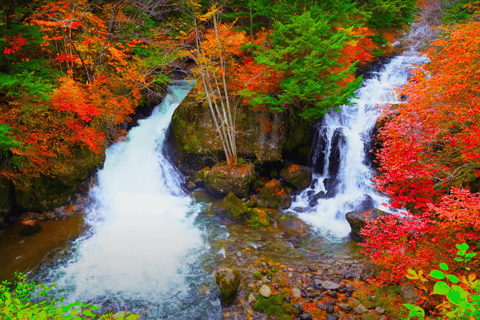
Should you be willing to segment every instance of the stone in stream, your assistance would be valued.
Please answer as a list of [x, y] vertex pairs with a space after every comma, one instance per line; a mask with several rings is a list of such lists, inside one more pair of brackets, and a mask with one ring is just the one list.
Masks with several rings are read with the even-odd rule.
[[221, 299], [225, 305], [230, 305], [234, 301], [239, 285], [241, 281], [241, 276], [239, 270], [233, 269], [223, 267], [216, 272], [216, 282], [221, 292]]
[[365, 226], [367, 222], [374, 220], [381, 216], [387, 213], [377, 209], [373, 208], [365, 211], [354, 211], [346, 213], [345, 218], [349, 223], [351, 227], [351, 231], [350, 236], [355, 241], [363, 242], [364, 238], [360, 234], [361, 229]]

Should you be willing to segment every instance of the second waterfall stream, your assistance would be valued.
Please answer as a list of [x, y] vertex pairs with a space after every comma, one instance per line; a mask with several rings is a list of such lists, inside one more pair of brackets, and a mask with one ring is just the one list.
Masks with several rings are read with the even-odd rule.
[[376, 208], [389, 211], [382, 203], [388, 203], [388, 198], [378, 193], [375, 189], [372, 181], [374, 175], [368, 155], [372, 135], [376, 121], [380, 113], [379, 109], [386, 104], [402, 103], [395, 92], [395, 88], [405, 83], [411, 73], [410, 69], [427, 62], [428, 58], [412, 50], [392, 59], [378, 71], [368, 72], [362, 85], [356, 92], [357, 99], [353, 99], [351, 106], [343, 106], [340, 112], [331, 111], [322, 118], [316, 125], [314, 129], [311, 157], [313, 173], [312, 185], [294, 199], [291, 209], [298, 213], [299, 217], [320, 231], [321, 235], [333, 242], [342, 241], [347, 238], [351, 228], [345, 218], [345, 214], [350, 211]]

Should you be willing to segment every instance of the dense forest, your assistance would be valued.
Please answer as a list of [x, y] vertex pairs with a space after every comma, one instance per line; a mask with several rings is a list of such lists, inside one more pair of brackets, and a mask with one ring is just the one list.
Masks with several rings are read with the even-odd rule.
[[[103, 163], [106, 147], [123, 138], [135, 112], [156, 104], [165, 96], [167, 86], [175, 80], [185, 79], [197, 81], [193, 91], [196, 101], [210, 111], [228, 165], [235, 165], [238, 157], [236, 138], [237, 110], [265, 111], [291, 114], [313, 123], [326, 113], [350, 102], [363, 80], [361, 75], [373, 62], [398, 53], [402, 49], [392, 45], [415, 20], [427, 19], [436, 32], [434, 39], [426, 39], [422, 46], [431, 61], [416, 69], [408, 83], [397, 91], [406, 98], [404, 103], [388, 106], [379, 122], [377, 157], [379, 171], [375, 181], [377, 188], [392, 199], [392, 208], [407, 208], [408, 213], [385, 215], [367, 224], [363, 231], [365, 252], [375, 263], [380, 271], [374, 282], [375, 286], [410, 283], [420, 294], [417, 304], [407, 304], [410, 315], [435, 319], [478, 319], [480, 315], [480, 281], [476, 279], [479, 263], [477, 256], [480, 232], [480, 2], [473, 0], [445, 0], [427, 1], [405, 0], [334, 0], [316, 1], [294, 0], [63, 0], [9, 0], [0, 6], [0, 203], [3, 216], [11, 216], [26, 210], [47, 210], [59, 205], [92, 172]], [[0, 302], [0, 314], [8, 308]], [[262, 123], [268, 131], [269, 118]]]

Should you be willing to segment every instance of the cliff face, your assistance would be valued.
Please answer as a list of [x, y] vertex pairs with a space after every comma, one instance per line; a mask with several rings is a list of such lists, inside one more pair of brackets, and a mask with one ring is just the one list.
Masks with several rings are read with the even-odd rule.
[[[287, 112], [279, 113], [268, 110], [256, 110], [252, 107], [238, 106], [236, 115], [237, 145], [238, 156], [247, 158], [255, 159], [257, 163], [262, 164], [270, 162], [283, 161], [285, 154], [295, 154], [308, 160], [309, 152], [308, 144], [310, 137], [312, 122], [306, 121], [294, 114]], [[197, 102], [193, 96], [189, 95], [176, 110], [173, 116], [171, 127], [175, 162], [182, 169], [188, 165], [195, 169], [205, 164], [208, 157], [222, 157], [223, 151], [221, 142], [218, 137], [208, 105]]]

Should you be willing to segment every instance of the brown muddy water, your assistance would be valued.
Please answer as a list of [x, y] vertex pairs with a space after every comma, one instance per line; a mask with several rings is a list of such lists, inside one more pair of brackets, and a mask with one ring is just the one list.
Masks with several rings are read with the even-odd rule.
[[39, 226], [41, 231], [32, 235], [28, 235], [32, 226], [24, 225], [18, 222], [8, 229], [0, 231], [0, 281], [6, 280], [13, 281], [15, 271], [25, 273], [31, 270], [43, 261], [52, 257], [66, 247], [70, 241], [74, 239], [80, 235], [84, 226], [83, 216], [80, 214], [75, 214], [66, 220], [48, 221], [36, 221], [35, 224]]

